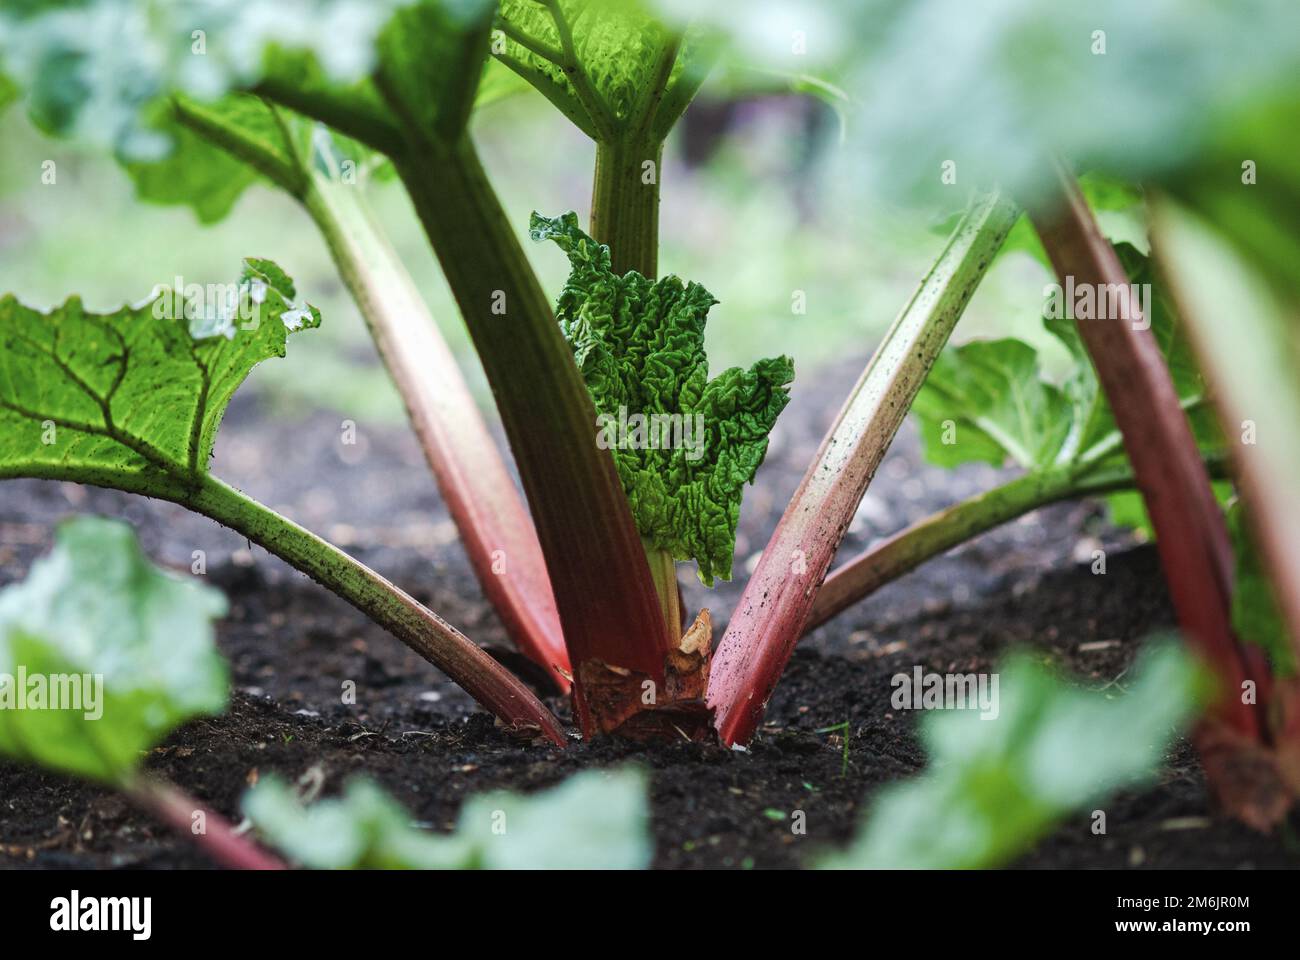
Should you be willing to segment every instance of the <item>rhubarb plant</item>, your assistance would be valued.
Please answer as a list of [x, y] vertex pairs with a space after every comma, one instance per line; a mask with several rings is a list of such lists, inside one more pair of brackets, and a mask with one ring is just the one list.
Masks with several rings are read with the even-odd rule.
[[[888, 159], [901, 145], [925, 155], [963, 128], [962, 183], [979, 183], [944, 247], [872, 357], [767, 544], [714, 655], [707, 609], [683, 632], [674, 562], [694, 559], [705, 584], [730, 573], [741, 493], [761, 463], [793, 369], [783, 356], [709, 378], [702, 333], [713, 295], [657, 270], [663, 143], [718, 57], [720, 28], [663, 21], [648, 5], [577, 0], [328, 0], [311, 19], [257, 16], [266, 4], [202, 0], [166, 5], [100, 0], [80, 5], [32, 4], [4, 17], [0, 59], [41, 127], [110, 145], [130, 167], [145, 198], [191, 203], [204, 221], [221, 217], [248, 183], [262, 177], [299, 199], [319, 228], [403, 396], [487, 594], [519, 644], [563, 689], [572, 678], [576, 720], [583, 733], [750, 742], [799, 637], [856, 597], [973, 534], [1056, 498], [1136, 488], [1143, 494], [1184, 635], [1215, 669], [1219, 693], [1197, 735], [1213, 780], [1236, 814], [1259, 826], [1277, 822], [1294, 794], [1263, 778], [1230, 795], [1235, 759], [1252, 752], [1277, 781], [1285, 776], [1275, 743], [1287, 734], [1238, 692], [1258, 686], [1267, 710], [1287, 704], [1261, 656], [1233, 632], [1233, 550], [1204, 462], [1221, 471], [1220, 442], [1196, 368], [1214, 369], [1202, 345], [1194, 362], [1166, 297], [1139, 298], [1151, 267], [1134, 249], [1112, 246], [1069, 163], [1100, 162], [1106, 175], [1148, 177], [1195, 205], [1192, 146], [1174, 135], [1186, 102], [1160, 113], [1164, 143], [1148, 166], [1130, 163], [1123, 125], [1081, 145], [1071, 105], [1022, 102], [1046, 88], [1017, 75], [1023, 58], [986, 59], [1042, 25], [1032, 4], [998, 3], [985, 45], [972, 52], [959, 29], [923, 45], [952, 55], [965, 86], [918, 112], [897, 84], [933, 91], [887, 44], [971, 15], [947, 0], [888, 11], [892, 30], [873, 29], [865, 129], [881, 137], [865, 159]], [[256, 361], [283, 353], [288, 332], [320, 321], [274, 264], [256, 259], [216, 313], [167, 309], [175, 291], [112, 314], [88, 314], [76, 299], [46, 314], [1, 301], [0, 474], [77, 480], [173, 500], [232, 527], [339, 593], [451, 676], [513, 730], [564, 744], [564, 728], [528, 689], [463, 636], [377, 574], [209, 475], [208, 460], [224, 404]], [[567, 252], [573, 272], [553, 309], [479, 159], [470, 125], [476, 104], [498, 94], [503, 69], [535, 88], [597, 144], [588, 231], [571, 215], [530, 225]], [[940, 463], [1013, 461], [1022, 477], [926, 522], [822, 583], [874, 473], [913, 401], [927, 452]], [[518, 471], [531, 522], [412, 285], [341, 173], [344, 165], [391, 168], [408, 194], [480, 357]], [[1077, 304], [1048, 324], [1075, 361], [1065, 382], [1046, 382], [1029, 347], [1007, 340], [943, 348], [1012, 230], [1039, 244], [1064, 287], [1116, 292], [1094, 315]], [[391, 835], [361, 808], [355, 841], [331, 866], [384, 858], [364, 838]], [[1222, 123], [1240, 94], [1294, 59], [1272, 48], [1243, 84], [1213, 102]], [[670, 450], [623, 430], [632, 419], [680, 428]], [[201, 16], [211, 59], [175, 55]], [[1266, 537], [1272, 575], [1294, 574], [1294, 558]], [[1280, 459], [1257, 469], [1255, 485], [1277, 496]], [[971, 132], [972, 99], [1007, 109]], [[383, 808], [366, 793], [318, 816], [348, 818], [347, 807]], [[516, 572], [500, 577], [488, 558], [505, 543]], [[456, 398], [445, 405], [427, 387], [434, 370]], [[1025, 827], [1036, 829], [1061, 803], [1038, 806]], [[1293, 288], [1270, 262], [1271, 295]], [[1192, 88], [1217, 97], [1193, 64]], [[1294, 620], [1295, 595], [1282, 591], [1282, 606]], [[1232, 242], [1252, 242], [1238, 223]]]

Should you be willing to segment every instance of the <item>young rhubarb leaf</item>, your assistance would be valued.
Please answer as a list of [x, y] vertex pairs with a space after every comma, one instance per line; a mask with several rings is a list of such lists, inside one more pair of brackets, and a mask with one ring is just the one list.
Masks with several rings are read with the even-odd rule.
[[[913, 407], [927, 460], [948, 467], [978, 460], [1000, 466], [1009, 461], [1030, 472], [1065, 466], [1081, 476], [1126, 463], [1120, 435], [1072, 316], [1075, 304], [1065, 304], [1065, 291], [1058, 291], [1059, 300], [1049, 299], [1043, 325], [1067, 349], [1073, 365], [1058, 385], [1043, 377], [1036, 349], [1017, 339], [977, 341], [946, 349], [934, 366]], [[1116, 249], [1136, 290], [1143, 291], [1143, 306], [1199, 445], [1208, 456], [1222, 452], [1223, 442], [1186, 334], [1162, 285], [1156, 280], [1150, 260], [1129, 244], [1122, 244]], [[1139, 493], [1123, 492], [1109, 496], [1115, 521], [1150, 531]], [[1219, 484], [1218, 493], [1226, 497], [1229, 487]]]
[[703, 335], [709, 308], [718, 301], [703, 287], [671, 276], [653, 281], [633, 271], [620, 276], [611, 271], [609, 248], [592, 240], [578, 227], [575, 213], [555, 219], [532, 215], [531, 236], [536, 240], [552, 239], [568, 254], [572, 271], [558, 302], [557, 317], [598, 411], [597, 443], [611, 450], [640, 534], [651, 546], [669, 552], [677, 560], [696, 559], [701, 582], [712, 586], [715, 577], [730, 579], [736, 531], [744, 485], [752, 481], [766, 454], [769, 433], [788, 400], [788, 384], [794, 379], [793, 363], [787, 356], [757, 361], [750, 369], [730, 368], [710, 380]]
[[321, 801], [305, 809], [285, 782], [268, 776], [246, 795], [243, 809], [264, 837], [300, 863], [316, 869], [640, 869], [648, 866], [652, 854], [645, 775], [635, 767], [611, 771], [588, 771], [576, 775], [557, 787], [530, 795], [500, 792], [478, 795], [464, 803], [456, 831], [448, 837], [416, 828], [403, 807], [373, 783], [359, 779], [348, 784], [341, 798]]
[[1205, 688], [1199, 670], [1179, 646], [1165, 644], [1144, 653], [1135, 669], [1132, 685], [1119, 699], [1069, 686], [1025, 653], [1013, 658], [1001, 669], [996, 717], [973, 710], [938, 711], [923, 716], [920, 732], [930, 757], [930, 770], [915, 779], [886, 787], [873, 804], [860, 833], [848, 850], [825, 859], [818, 865], [828, 868], [942, 869], [995, 867], [1023, 852], [1065, 815], [1085, 809], [1117, 790], [1148, 781], [1175, 731], [1190, 719]]
[[313, 306], [296, 303], [293, 283], [273, 262], [248, 259], [239, 283], [181, 290], [162, 289], [144, 303], [104, 314], [88, 312], [77, 297], [46, 313], [25, 306], [9, 295], [0, 300], [0, 478], [27, 476], [70, 480], [176, 499], [206, 474], [217, 429], [231, 396], [255, 365], [268, 357], [283, 357], [289, 333], [318, 326], [321, 318]]
[[212, 622], [226, 613], [225, 598], [215, 590], [157, 568], [145, 557], [128, 525], [100, 518], [82, 517], [60, 526], [52, 553], [34, 563], [26, 580], [0, 591], [0, 752], [89, 778], [118, 783], [127, 783], [143, 752], [178, 725], [195, 715], [222, 713], [227, 703], [228, 671], [215, 646]]

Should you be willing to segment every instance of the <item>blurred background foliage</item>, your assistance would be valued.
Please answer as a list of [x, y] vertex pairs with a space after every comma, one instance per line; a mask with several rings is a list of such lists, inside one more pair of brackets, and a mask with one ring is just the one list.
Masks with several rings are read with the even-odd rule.
[[[667, 145], [662, 181], [661, 270], [703, 283], [723, 301], [710, 317], [708, 348], [715, 369], [782, 352], [795, 357], [798, 383], [831, 357], [867, 354], [943, 244], [943, 229], [975, 187], [997, 181], [1023, 202], [1035, 200], [1054, 152], [1096, 177], [1090, 197], [1110, 237], [1145, 248], [1144, 223], [1122, 183], [1152, 184], [1203, 213], [1280, 288], [1292, 290], [1300, 249], [1293, 230], [1300, 214], [1300, 7], [1294, 0], [1099, 0], [1083, 5], [1036, 0], [770, 0], [702, 5], [692, 0], [590, 0], [591, 4], [648, 7], [669, 21], [713, 30], [721, 52], [715, 69]], [[0, 287], [44, 307], [76, 292], [100, 309], [143, 297], [158, 282], [226, 282], [247, 254], [276, 257], [325, 314], [321, 332], [298, 345], [290, 368], [253, 379], [278, 397], [303, 397], [357, 416], [399, 418], [401, 409], [309, 219], [288, 198], [260, 185], [241, 198], [231, 218], [202, 228], [187, 209], [151, 207], [134, 201], [129, 179], [103, 150], [43, 137], [15, 108], [0, 116]], [[588, 213], [594, 146], [534, 91], [529, 88], [483, 108], [474, 121], [485, 162], [522, 239], [530, 211]], [[1062, 371], [1068, 358], [1038, 323], [1046, 275], [1035, 239], [1022, 223], [961, 322], [954, 340], [1015, 335], [1040, 348], [1049, 373]], [[383, 221], [476, 387], [483, 386], [459, 318], [400, 186], [390, 180], [371, 187]], [[562, 256], [524, 243], [550, 293], [557, 293], [565, 269]], [[107, 4], [107, 0], [29, 0], [33, 8]], [[57, 164], [57, 185], [42, 184], [42, 163]], [[1243, 185], [1243, 162], [1258, 166], [1258, 185]], [[955, 163], [955, 185], [939, 177], [945, 162]], [[806, 298], [806, 313], [793, 310], [797, 290]], [[231, 16], [241, 8], [203, 0]], [[374, 9], [348, 14], [374, 20]]]
[[[790, 354], [806, 383], [816, 366], [840, 355], [866, 355], [906, 300], [945, 241], [931, 220], [866, 196], [860, 186], [860, 146], [841, 136], [843, 116], [822, 99], [788, 92], [789, 83], [774, 78], [771, 92], [753, 92], [754, 81], [720, 69], [668, 141], [663, 174], [661, 271], [700, 281], [723, 301], [710, 314], [707, 346], [714, 371], [772, 354]], [[33, 306], [48, 307], [78, 292], [97, 310], [144, 298], [157, 282], [229, 282], [246, 255], [275, 257], [325, 317], [321, 330], [294, 343], [292, 363], [251, 378], [270, 402], [306, 401], [356, 417], [402, 419], [401, 403], [378, 361], [355, 306], [336, 275], [324, 245], [308, 217], [289, 197], [262, 183], [248, 190], [225, 221], [203, 227], [190, 209], [139, 203], [127, 173], [104, 150], [46, 136], [31, 125], [20, 108], [0, 117], [0, 287]], [[529, 88], [480, 110], [474, 127], [488, 170], [527, 251], [549, 292], [557, 295], [566, 273], [565, 259], [525, 238], [529, 212], [589, 211], [594, 144]], [[386, 228], [482, 399], [487, 391], [455, 305], [400, 184], [390, 177], [367, 187]], [[1030, 258], [1017, 254], [998, 267], [979, 292], [959, 331], [962, 338], [981, 334], [1039, 336], [1039, 279], [1026, 295], [1025, 281], [1043, 273]], [[56, 184], [42, 183], [43, 163], [55, 161]], [[804, 292], [806, 313], [795, 313], [796, 290]]]

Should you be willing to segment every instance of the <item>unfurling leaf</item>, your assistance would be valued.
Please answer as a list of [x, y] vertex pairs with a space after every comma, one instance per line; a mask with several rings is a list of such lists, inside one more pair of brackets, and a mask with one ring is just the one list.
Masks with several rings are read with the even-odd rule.
[[[1045, 328], [1065, 346], [1073, 364], [1058, 385], [1042, 375], [1037, 350], [1020, 340], [973, 341], [946, 349], [935, 364], [914, 405], [926, 458], [941, 467], [982, 460], [1001, 467], [1008, 459], [1029, 472], [1056, 466], [1075, 466], [1081, 475], [1100, 466], [1122, 463], [1125, 456], [1119, 432], [1077, 328], [1077, 323], [1127, 322], [1114, 319], [1075, 319], [1048, 309], [1044, 317]], [[1116, 248], [1161, 350], [1199, 446], [1208, 453], [1222, 450], [1223, 442], [1186, 334], [1147, 257], [1126, 243]], [[1114, 521], [1149, 530], [1139, 494], [1119, 493], [1110, 496]]]
[[831, 868], [940, 869], [997, 867], [1028, 848], [1061, 817], [1099, 801], [1113, 791], [1148, 781], [1176, 729], [1191, 717], [1202, 690], [1201, 673], [1179, 646], [1167, 643], [1142, 655], [1129, 690], [1118, 699], [1068, 686], [1026, 654], [1012, 659], [1000, 673], [997, 716], [985, 716], [978, 710], [942, 710], [924, 716], [921, 731], [931, 767], [916, 779], [886, 787], [874, 803], [859, 835], [846, 852], [825, 859], [820, 865]]
[[0, 591], [0, 752], [86, 777], [120, 783], [128, 779], [144, 751], [189, 717], [223, 712], [227, 702], [227, 667], [215, 647], [212, 621], [225, 614], [226, 602], [218, 591], [154, 567], [142, 553], [130, 528], [119, 522], [85, 516], [61, 525], [53, 552], [34, 564], [26, 580]]
[[609, 249], [582, 233], [572, 212], [554, 220], [532, 215], [531, 234], [535, 240], [552, 239], [568, 254], [572, 271], [558, 302], [557, 316], [598, 411], [597, 441], [611, 449], [640, 534], [653, 547], [670, 552], [676, 560], [696, 559], [701, 581], [711, 586], [715, 577], [730, 578], [736, 531], [744, 484], [751, 482], [767, 451], [769, 433], [788, 400], [788, 385], [794, 377], [792, 361], [785, 357], [760, 360], [749, 369], [731, 368], [709, 380], [704, 334], [708, 310], [716, 301], [704, 287], [671, 276], [653, 281], [633, 271], [621, 276], [612, 273]]
[[239, 283], [173, 290], [164, 288], [144, 303], [104, 314], [88, 312], [77, 297], [46, 313], [28, 308], [9, 295], [0, 300], [0, 476], [64, 479], [176, 499], [205, 476], [218, 426], [232, 395], [257, 362], [284, 355], [288, 333], [320, 325], [319, 313], [312, 306], [296, 304], [293, 283], [273, 262], [249, 259]]
[[499, 792], [475, 796], [464, 803], [454, 835], [446, 836], [415, 828], [405, 810], [379, 787], [367, 781], [352, 781], [341, 798], [324, 800], [304, 809], [290, 788], [276, 777], [266, 778], [244, 797], [244, 811], [264, 837], [297, 861], [315, 869], [639, 869], [648, 866], [652, 852], [645, 775], [633, 767], [610, 772], [590, 771], [575, 775], [560, 786], [531, 795]]

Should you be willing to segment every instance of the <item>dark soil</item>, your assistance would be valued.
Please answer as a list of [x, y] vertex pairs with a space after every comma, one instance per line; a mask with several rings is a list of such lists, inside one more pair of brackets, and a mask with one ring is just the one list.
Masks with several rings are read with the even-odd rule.
[[[1012, 646], [1035, 647], [1094, 687], [1120, 680], [1144, 636], [1173, 623], [1155, 552], [1107, 524], [1099, 503], [1064, 504], [1006, 526], [890, 585], [803, 641], [771, 702], [765, 726], [748, 753], [686, 743], [647, 747], [620, 742], [578, 743], [565, 751], [514, 743], [437, 671], [335, 597], [227, 530], [169, 504], [64, 484], [8, 480], [0, 484], [0, 585], [19, 578], [51, 543], [55, 523], [73, 513], [99, 513], [131, 520], [155, 560], [189, 571], [196, 550], [205, 551], [208, 578], [229, 596], [232, 612], [219, 628], [220, 645], [232, 664], [235, 688], [228, 715], [190, 723], [150, 755], [149, 766], [229, 816], [249, 783], [272, 771], [294, 780], [316, 767], [330, 793], [356, 773], [376, 777], [430, 827], [449, 830], [466, 795], [496, 786], [531, 789], [555, 783], [577, 769], [634, 760], [650, 768], [658, 867], [797, 867], [818, 849], [845, 842], [876, 788], [924, 767], [911, 716], [891, 713], [889, 677], [918, 665], [941, 672], [987, 670]], [[214, 472], [359, 556], [486, 646], [505, 649], [504, 633], [477, 587], [420, 453], [405, 429], [360, 423], [356, 446], [341, 444], [341, 417], [321, 412], [295, 419], [267, 412], [247, 392], [236, 400], [218, 442]], [[1107, 802], [1108, 836], [1093, 836], [1086, 815], [1068, 822], [1021, 861], [1032, 867], [1256, 867], [1300, 864], [1296, 851], [1216, 815], [1207, 799], [1201, 769], [1189, 745], [1178, 744], [1155, 787]], [[66, 778], [0, 761], [0, 867], [204, 867], [207, 858], [111, 793]], [[778, 429], [757, 486], [747, 493], [737, 551], [737, 581], [710, 592], [683, 576], [688, 606], [712, 608], [718, 637], [751, 565], [861, 364], [859, 360], [802, 380]], [[998, 480], [997, 471], [979, 466], [949, 473], [922, 465], [910, 428], [904, 428], [855, 520], [842, 555]], [[1107, 575], [1094, 577], [1087, 565], [1098, 546], [1108, 551]], [[851, 731], [846, 768], [839, 734], [816, 731], [847, 722]], [[792, 836], [787, 812], [806, 811], [808, 835]], [[357, 705], [340, 703], [345, 680], [357, 683]]]

